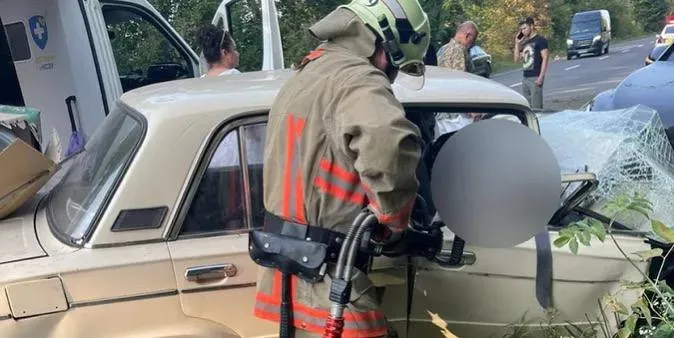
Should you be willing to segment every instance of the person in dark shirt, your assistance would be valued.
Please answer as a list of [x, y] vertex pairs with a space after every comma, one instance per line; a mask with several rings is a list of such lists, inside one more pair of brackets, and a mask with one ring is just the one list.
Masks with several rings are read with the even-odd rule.
[[548, 42], [546, 38], [537, 34], [534, 28], [534, 19], [529, 17], [521, 21], [518, 32], [515, 38], [514, 61], [523, 63], [523, 79], [522, 84], [523, 90], [523, 94], [529, 101], [530, 105], [534, 108], [543, 109], [543, 86], [548, 65]]

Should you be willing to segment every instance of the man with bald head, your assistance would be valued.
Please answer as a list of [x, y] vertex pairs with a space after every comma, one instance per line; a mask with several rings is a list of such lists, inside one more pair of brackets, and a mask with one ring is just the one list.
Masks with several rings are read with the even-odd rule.
[[478, 35], [478, 29], [476, 24], [471, 21], [466, 21], [459, 25], [453, 38], [446, 44], [442, 47], [438, 53], [438, 65], [441, 67], [445, 67], [457, 70], [469, 72], [474, 72], [474, 68], [469, 53], [470, 48], [473, 47]]
[[[474, 45], [478, 35], [477, 25], [471, 21], [466, 21], [459, 25], [453, 38], [438, 51], [438, 66], [466, 72], [474, 73], [474, 67], [470, 55], [469, 50]], [[436, 114], [436, 135], [440, 135], [460, 129], [480, 119], [482, 115], [481, 113], [466, 113]]]

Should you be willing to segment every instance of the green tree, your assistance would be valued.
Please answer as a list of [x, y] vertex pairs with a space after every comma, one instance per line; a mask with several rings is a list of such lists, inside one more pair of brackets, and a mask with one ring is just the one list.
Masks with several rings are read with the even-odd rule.
[[663, 21], [669, 10], [669, 6], [666, 0], [633, 0], [636, 19], [643, 24], [645, 30], [651, 32], [659, 31], [662, 27]]
[[[432, 41], [438, 47], [452, 37], [458, 24], [466, 20], [474, 20], [478, 25], [481, 33], [477, 42], [497, 58], [510, 58], [518, 20], [525, 16], [533, 16], [541, 33], [547, 37], [553, 50], [563, 50], [573, 14], [580, 11], [599, 9], [607, 9], [611, 16], [613, 36], [618, 37], [635, 36], [643, 31], [643, 26], [650, 31], [659, 29], [662, 20], [674, 5], [674, 0], [419, 0], [429, 16], [432, 33]], [[281, 0], [276, 2], [286, 67], [290, 67], [320, 43], [308, 33], [308, 28], [339, 5], [350, 0]], [[258, 70], [261, 66], [262, 44], [261, 8], [259, 0], [240, 0], [232, 5], [231, 28], [241, 54], [240, 70]], [[197, 53], [201, 53], [196, 29], [205, 23], [210, 23], [221, 0], [149, 0]], [[149, 42], [153, 37], [134, 37], [133, 43], [146, 49], [163, 48], [157, 43]], [[134, 58], [142, 57], [144, 51], [134, 51], [131, 47], [127, 57]]]

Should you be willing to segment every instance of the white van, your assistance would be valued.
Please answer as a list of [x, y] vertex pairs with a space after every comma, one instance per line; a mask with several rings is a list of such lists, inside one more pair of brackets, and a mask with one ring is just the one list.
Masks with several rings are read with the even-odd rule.
[[[203, 61], [159, 12], [146, 0], [0, 0], [0, 82], [3, 88], [0, 95], [0, 104], [34, 107], [41, 111], [41, 133], [43, 137], [43, 148], [53, 129], [57, 131], [64, 153], [73, 128], [68, 111], [70, 105], [77, 129], [84, 137], [85, 142], [109, 112], [114, 102], [123, 92], [153, 83], [200, 76], [205, 70]], [[274, 0], [260, 0], [263, 47], [261, 70], [284, 68], [280, 34]], [[212, 22], [232, 29], [229, 21], [231, 8], [244, 0], [225, 0], [218, 6]], [[147, 54], [142, 59], [122, 58], [123, 50], [131, 48], [141, 50]], [[142, 45], [138, 45], [138, 34], [143, 34]], [[149, 48], [148, 43], [162, 48]]]

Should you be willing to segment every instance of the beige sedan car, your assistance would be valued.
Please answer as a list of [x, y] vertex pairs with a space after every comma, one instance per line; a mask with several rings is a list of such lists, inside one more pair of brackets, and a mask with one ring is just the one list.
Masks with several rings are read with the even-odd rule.
[[[275, 95], [292, 71], [269, 71], [221, 77], [175, 81], [149, 86], [126, 93], [88, 143], [85, 152], [66, 162], [35, 199], [0, 225], [0, 337], [272, 337], [278, 333], [277, 324], [252, 317], [257, 266], [249, 259], [247, 230], [262, 225], [262, 153], [267, 115]], [[536, 253], [533, 239], [511, 249], [491, 249], [467, 246], [474, 259], [465, 259], [465, 265], [449, 269], [425, 262], [416, 273], [416, 288], [409, 294], [404, 282], [406, 267], [404, 259], [377, 259], [372, 275], [375, 283], [389, 286], [384, 298], [384, 309], [402, 337], [432, 337], [441, 335], [427, 311], [439, 314], [460, 337], [480, 337], [504, 332], [506, 325], [516, 322], [526, 311], [532, 318], [543, 314], [535, 295]], [[424, 89], [418, 92], [395, 86], [396, 93], [410, 114], [434, 112], [479, 112], [507, 115], [537, 131], [539, 126], [525, 99], [513, 90], [482, 77], [430, 67]], [[608, 241], [584, 248], [578, 256], [553, 247], [556, 306], [561, 314], [554, 323], [585, 322], [585, 313], [597, 314], [596, 299], [617, 287], [619, 280], [634, 277], [633, 270]], [[648, 249], [638, 234], [619, 236], [626, 252]], [[550, 228], [551, 241], [557, 237], [556, 229]], [[451, 246], [451, 236], [446, 236], [447, 247]]]

